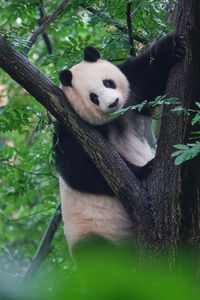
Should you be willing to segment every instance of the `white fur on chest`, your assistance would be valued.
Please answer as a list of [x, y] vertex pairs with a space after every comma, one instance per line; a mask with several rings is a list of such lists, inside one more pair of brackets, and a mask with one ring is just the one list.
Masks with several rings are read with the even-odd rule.
[[115, 197], [111, 197], [103, 195], [96, 195], [88, 193], [83, 193], [73, 189], [67, 185], [61, 177], [59, 178], [60, 184], [60, 188], [62, 204], [62, 213], [64, 224], [64, 231], [70, 248], [75, 242], [91, 233], [95, 233], [106, 238], [115, 242], [126, 239], [131, 236], [131, 227], [132, 225], [129, 217], [121, 203]]
[[136, 166], [141, 167], [145, 166], [147, 163], [153, 159], [155, 155], [154, 152], [147, 142], [145, 137], [142, 135], [142, 131], [141, 127], [140, 120], [135, 120], [134, 123], [129, 121], [128, 118], [123, 120], [123, 124], [124, 128], [123, 130], [123, 134], [118, 130], [116, 126], [111, 126], [110, 129], [108, 138], [110, 142], [117, 152], [125, 159]]

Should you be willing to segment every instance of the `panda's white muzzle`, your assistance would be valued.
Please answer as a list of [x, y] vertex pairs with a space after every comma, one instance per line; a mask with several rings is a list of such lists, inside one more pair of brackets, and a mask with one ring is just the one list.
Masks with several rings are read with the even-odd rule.
[[99, 105], [102, 111], [108, 112], [112, 112], [115, 111], [121, 107], [122, 103], [122, 96], [120, 92], [119, 94], [119, 91], [111, 89], [106, 89], [106, 92], [105, 90], [100, 94], [99, 95], [99, 100], [100, 104]]

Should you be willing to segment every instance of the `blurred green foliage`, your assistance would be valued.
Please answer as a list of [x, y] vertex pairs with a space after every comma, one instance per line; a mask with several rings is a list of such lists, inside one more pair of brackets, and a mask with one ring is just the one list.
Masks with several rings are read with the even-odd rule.
[[162, 262], [155, 259], [152, 254], [139, 259], [132, 249], [127, 246], [119, 249], [100, 244], [90, 244], [80, 249], [78, 262], [80, 274], [79, 276], [72, 268], [68, 270], [68, 275], [61, 272], [59, 268], [50, 273], [46, 272], [38, 274], [29, 287], [25, 286], [6, 288], [6, 281], [2, 287], [0, 284], [0, 300], [7, 300], [28, 299], [47, 300], [85, 299], [89, 300], [91, 299], [126, 300], [130, 299], [141, 300], [175, 300], [179, 299], [186, 300], [190, 299], [195, 300], [199, 299], [199, 289], [194, 280], [194, 274], [192, 273], [191, 260], [182, 259], [183, 263], [176, 269], [170, 269], [167, 260]]
[[[42, 236], [59, 202], [58, 182], [54, 167], [54, 154], [52, 150], [52, 135], [54, 130], [51, 117], [44, 108], [7, 75], [4, 71], [0, 70], [0, 89], [1, 102], [4, 97], [8, 101], [7, 105], [0, 108], [0, 181], [1, 185], [0, 194], [0, 278], [11, 280], [16, 283], [21, 279], [40, 242]], [[140, 273], [134, 270], [134, 261], [130, 264], [125, 256], [120, 257], [108, 253], [108, 258], [87, 256], [83, 260], [87, 271], [86, 277], [94, 288], [95, 297], [87, 293], [87, 288], [83, 287], [74, 265], [69, 256], [61, 225], [53, 241], [54, 248], [42, 266], [32, 285], [32, 289], [28, 296], [23, 296], [14, 289], [13, 294], [8, 280], [8, 290], [5, 283], [1, 290], [0, 299], [77, 299], [81, 297], [90, 299], [175, 299], [176, 293], [182, 292], [180, 299], [186, 299], [189, 292], [189, 283], [184, 279], [180, 285], [158, 274], [151, 274], [151, 270], [144, 268]], [[47, 29], [48, 36], [53, 48], [53, 53], [49, 55], [44, 39], [40, 36], [29, 52], [28, 57], [40, 70], [58, 85], [58, 72], [65, 67], [69, 68], [82, 60], [83, 50], [87, 45], [93, 45], [99, 49], [103, 58], [117, 62], [123, 60], [129, 56], [131, 47], [129, 44], [126, 17], [127, 0], [117, 0], [97, 1], [91, 0], [79, 1], [71, 0], [63, 11]], [[38, 27], [38, 21], [40, 17], [40, 0], [0, 0], [0, 34], [4, 35], [22, 54], [32, 34]], [[156, 38], [164, 35], [172, 29], [172, 24], [167, 23], [168, 15], [167, 6], [170, 2], [166, 0], [132, 0], [132, 20], [133, 34], [139, 36], [145, 43], [135, 40], [134, 44], [137, 54]], [[44, 0], [45, 15], [49, 16], [61, 2], [60, 0]], [[9, 295], [3, 298], [3, 287]], [[131, 271], [126, 270], [132, 265]]]

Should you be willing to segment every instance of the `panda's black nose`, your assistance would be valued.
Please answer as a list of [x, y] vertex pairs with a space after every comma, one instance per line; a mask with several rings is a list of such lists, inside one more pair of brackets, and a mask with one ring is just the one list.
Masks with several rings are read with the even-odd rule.
[[117, 106], [119, 101], [119, 98], [117, 98], [113, 103], [108, 106], [109, 108], [113, 108]]

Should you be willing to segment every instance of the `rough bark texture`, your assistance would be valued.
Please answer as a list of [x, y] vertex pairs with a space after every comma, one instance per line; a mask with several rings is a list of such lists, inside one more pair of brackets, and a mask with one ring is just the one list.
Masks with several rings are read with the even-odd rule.
[[148, 207], [148, 195], [146, 191], [142, 186], [140, 182], [131, 172], [117, 153], [105, 139], [77, 116], [67, 102], [62, 90], [56, 86], [25, 57], [15, 49], [0, 35], [0, 65], [8, 74], [31, 94], [37, 100], [48, 109], [48, 111], [64, 125], [78, 140], [82, 145], [89, 157], [93, 160], [97, 167], [102, 173], [116, 195], [120, 200], [131, 217], [132, 218], [136, 237], [142, 240], [146, 240], [151, 222], [151, 218]]
[[[200, 101], [200, 2], [197, 0], [190, 0], [189, 2], [180, 0], [179, 15], [178, 17], [181, 21], [183, 12], [185, 11], [185, 20], [188, 37], [188, 54], [186, 58], [185, 67], [187, 71], [183, 87], [184, 87], [183, 94], [183, 105], [195, 109], [197, 108], [195, 104], [196, 101]], [[182, 205], [183, 212], [182, 213], [182, 220], [180, 231], [180, 236], [182, 240], [188, 239], [192, 240], [199, 239], [200, 233], [200, 161], [200, 155], [197, 158], [184, 165], [181, 175], [182, 181], [183, 200]], [[200, 130], [199, 122], [194, 128], [190, 123], [185, 129], [184, 141], [189, 142], [190, 135], [191, 131], [195, 131]], [[178, 30], [181, 30], [182, 24], [177, 19], [177, 26]]]
[[[199, 158], [191, 160], [179, 167], [175, 166], [171, 155], [175, 150], [173, 145], [185, 143], [189, 141], [190, 134], [192, 130], [190, 123], [192, 118], [184, 116], [179, 117], [174, 113], [171, 112], [172, 106], [165, 106], [162, 119], [160, 134], [155, 162], [151, 178], [149, 178], [149, 187], [153, 202], [154, 233], [153, 238], [155, 242], [165, 247], [170, 245], [176, 247], [178, 242], [183, 241], [189, 238], [193, 239], [199, 235], [199, 224], [200, 184], [199, 180], [200, 168]], [[195, 101], [199, 101], [200, 95], [200, 4], [199, 0], [179, 0], [176, 22], [176, 31], [185, 36], [187, 43], [187, 51], [185, 61], [174, 67], [170, 76], [166, 93], [180, 99], [184, 107], [194, 108]]]

